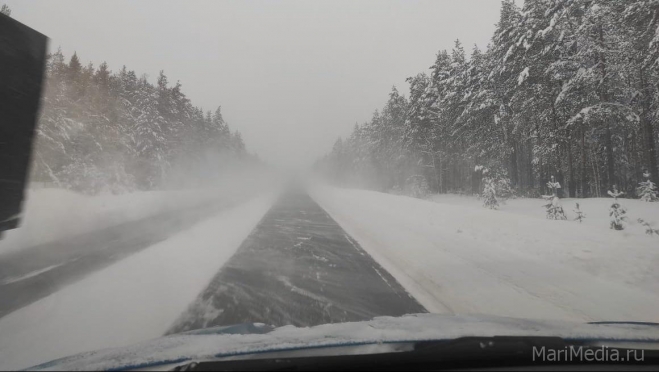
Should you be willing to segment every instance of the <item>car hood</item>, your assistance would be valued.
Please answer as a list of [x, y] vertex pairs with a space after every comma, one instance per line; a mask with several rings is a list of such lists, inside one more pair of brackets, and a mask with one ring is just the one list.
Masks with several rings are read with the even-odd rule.
[[659, 324], [651, 323], [622, 322], [579, 323], [560, 321], [550, 321], [484, 316], [461, 316], [430, 314], [416, 314], [399, 317], [379, 317], [369, 321], [321, 325], [307, 328], [288, 326], [276, 328], [257, 323], [212, 328], [169, 336], [125, 347], [84, 353], [35, 366], [29, 370], [124, 370], [168, 368], [194, 361], [205, 361], [223, 359], [240, 359], [270, 356], [274, 353], [287, 353], [303, 351], [305, 356], [353, 353], [357, 354], [402, 351], [397, 345], [422, 341], [450, 340], [465, 337], [492, 337], [499, 336], [558, 337], [568, 340], [586, 341], [595, 344], [642, 344], [646, 348], [659, 348]]

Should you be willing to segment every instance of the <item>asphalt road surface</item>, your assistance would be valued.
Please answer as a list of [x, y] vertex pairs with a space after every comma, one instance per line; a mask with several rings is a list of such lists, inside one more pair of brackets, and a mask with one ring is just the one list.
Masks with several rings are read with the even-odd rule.
[[276, 326], [288, 325], [303, 326], [365, 320], [378, 316], [395, 316], [426, 311], [394, 278], [370, 257], [328, 214], [303, 191], [294, 189], [283, 195], [264, 217], [230, 260], [224, 265], [197, 299], [169, 330], [168, 334], [216, 326], [258, 322]]
[[135, 221], [127, 222], [84, 234], [0, 255], [0, 318], [18, 309], [28, 305], [95, 271], [103, 268], [134, 253], [166, 239], [177, 232], [183, 230], [238, 201], [226, 202], [217, 201], [203, 205], [159, 214]]

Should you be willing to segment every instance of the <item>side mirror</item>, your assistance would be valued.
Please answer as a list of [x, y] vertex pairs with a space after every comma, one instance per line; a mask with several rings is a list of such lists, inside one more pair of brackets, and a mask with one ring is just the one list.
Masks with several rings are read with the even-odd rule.
[[47, 37], [7, 16], [0, 14], [0, 232], [18, 227], [20, 220], [32, 153], [32, 149], [38, 117], [45, 68]]

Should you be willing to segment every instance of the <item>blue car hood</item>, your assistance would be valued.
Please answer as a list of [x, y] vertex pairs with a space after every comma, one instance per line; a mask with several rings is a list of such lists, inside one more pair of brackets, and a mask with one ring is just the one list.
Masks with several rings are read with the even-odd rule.
[[644, 348], [659, 348], [659, 324], [626, 322], [577, 323], [560, 321], [547, 321], [485, 316], [461, 316], [430, 314], [416, 314], [399, 317], [379, 317], [369, 321], [320, 325], [306, 328], [287, 326], [276, 328], [257, 323], [213, 328], [173, 335], [125, 347], [88, 352], [60, 359], [30, 368], [30, 370], [105, 370], [166, 369], [193, 361], [205, 361], [223, 359], [240, 359], [265, 357], [273, 353], [292, 352], [305, 356], [353, 353], [374, 353], [396, 351], [394, 345], [423, 341], [448, 340], [465, 337], [523, 336], [533, 337], [544, 336], [606, 344], [642, 343]]

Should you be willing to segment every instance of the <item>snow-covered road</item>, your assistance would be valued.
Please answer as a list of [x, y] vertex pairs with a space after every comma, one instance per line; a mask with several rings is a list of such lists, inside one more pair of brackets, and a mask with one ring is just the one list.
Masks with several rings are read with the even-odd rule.
[[278, 326], [291, 325], [304, 326], [365, 320], [378, 316], [400, 316], [406, 314], [427, 312], [424, 308], [402, 288], [398, 282], [369, 256], [329, 215], [312, 200], [304, 190], [293, 188], [283, 194], [233, 256], [223, 267], [191, 307], [179, 320], [169, 332], [176, 333], [211, 327], [255, 322]]
[[271, 206], [275, 198], [275, 194], [267, 194], [236, 207], [225, 210], [164, 241], [153, 245], [90, 275], [0, 319], [0, 370], [27, 368], [33, 365], [80, 352], [125, 345], [158, 337], [164, 334], [235, 251]]
[[[301, 326], [368, 319], [375, 316], [423, 312], [466, 315], [475, 314], [531, 319], [585, 321], [659, 321], [659, 286], [657, 238], [643, 235], [643, 230], [610, 231], [596, 215], [605, 214], [607, 200], [583, 200], [583, 206], [591, 216], [587, 223], [545, 220], [536, 199], [512, 201], [498, 211], [486, 210], [473, 200], [439, 198], [433, 201], [360, 190], [313, 186], [309, 196], [301, 190], [283, 194], [267, 194], [193, 225], [164, 241], [152, 245], [20, 309], [0, 318], [0, 369], [22, 368], [84, 351], [127, 345], [174, 332], [232, 323], [251, 322]], [[31, 280], [61, 270], [62, 266], [50, 261], [37, 268], [1, 277], [0, 288]], [[634, 205], [632, 211], [647, 220], [655, 215], [656, 206]]]
[[15, 251], [11, 251], [0, 256], [0, 299], [0, 318], [18, 309], [42, 298], [74, 282], [95, 271], [99, 270], [166, 239], [229, 207], [231, 203], [219, 200], [212, 200], [203, 205], [160, 213], [155, 215], [106, 227], [86, 233]]
[[659, 284], [654, 278], [659, 255], [656, 238], [642, 235], [636, 236], [608, 230], [605, 222], [602, 228], [566, 221], [545, 221], [540, 206], [535, 207], [540, 218], [531, 218], [525, 215], [483, 209], [480, 205], [474, 206], [435, 202], [368, 191], [317, 186], [312, 193], [317, 202], [423, 305], [431, 312], [454, 314], [481, 314], [527, 318], [589, 321], [659, 321]]

